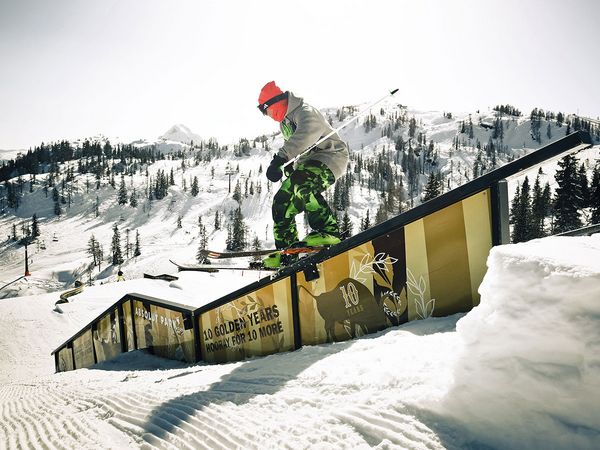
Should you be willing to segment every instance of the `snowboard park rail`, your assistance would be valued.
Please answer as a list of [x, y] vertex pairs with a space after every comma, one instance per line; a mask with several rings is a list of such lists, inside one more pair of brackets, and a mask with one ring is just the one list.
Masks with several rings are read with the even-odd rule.
[[183, 305], [135, 293], [127, 294], [53, 352], [57, 372], [87, 367], [136, 349], [145, 349], [158, 356], [192, 363], [200, 361], [221, 363], [297, 349], [303, 346], [350, 339], [413, 320], [468, 311], [479, 303], [478, 289], [486, 270], [486, 261], [491, 247], [509, 242], [509, 205], [507, 181], [532, 167], [593, 146], [589, 132], [577, 131], [348, 239], [337, 245], [302, 259], [293, 265], [198, 308]]

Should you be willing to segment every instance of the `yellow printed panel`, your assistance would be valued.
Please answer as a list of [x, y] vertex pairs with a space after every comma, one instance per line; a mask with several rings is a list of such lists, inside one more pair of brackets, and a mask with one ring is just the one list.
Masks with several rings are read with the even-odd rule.
[[134, 300], [134, 311], [135, 325], [138, 348], [149, 348], [155, 355], [171, 359], [191, 362], [195, 362], [194, 330], [190, 323], [189, 329], [186, 329], [184, 314], [180, 312]]
[[137, 349], [143, 349], [152, 347], [153, 344], [152, 329], [153, 320], [150, 305], [138, 300], [132, 301], [134, 312], [134, 325], [136, 333], [137, 343]]
[[425, 234], [424, 221], [421, 219], [406, 225], [405, 230], [406, 252], [406, 267], [408, 314], [408, 320], [422, 319], [432, 316], [435, 301], [431, 301], [428, 260]]
[[127, 348], [127, 351], [131, 351], [135, 350], [134, 331], [134, 327], [131, 307], [132, 303], [129, 299], [122, 304], [124, 319], [124, 323]]
[[61, 372], [72, 370], [74, 369], [73, 353], [71, 348], [62, 348], [58, 353], [58, 371]]
[[204, 360], [210, 362], [223, 362], [234, 361], [254, 356], [262, 356], [294, 349], [294, 333], [291, 300], [291, 283], [289, 277], [278, 281], [202, 314], [199, 319], [201, 353]]
[[90, 329], [81, 335], [73, 341], [73, 350], [75, 367], [76, 369], [85, 368], [89, 367], [95, 364], [93, 351], [92, 337], [92, 333]]
[[429, 215], [423, 219], [426, 243], [431, 299], [435, 301], [434, 316], [444, 316], [472, 309], [472, 298], [469, 265], [462, 202], [458, 202], [441, 210]]
[[95, 328], [92, 334], [93, 338], [93, 342], [96, 353], [97, 362], [102, 362], [113, 358], [119, 355], [121, 351], [120, 333], [117, 310], [116, 308], [97, 322], [96, 323]]
[[317, 280], [307, 282], [303, 273], [298, 273], [298, 293], [300, 316], [301, 339], [303, 345], [309, 345], [349, 339], [406, 321], [406, 303], [404, 291], [404, 235], [401, 229], [349, 250], [317, 265], [320, 276]]
[[489, 189], [463, 200], [463, 209], [469, 261], [469, 268], [471, 281], [472, 301], [472, 306], [479, 305], [479, 296], [478, 289], [486, 272], [486, 266], [487, 258], [492, 247], [492, 232], [490, 191]]
[[431, 214], [405, 226], [406, 244], [406, 262], [409, 320], [422, 319], [432, 316], [443, 316], [470, 310], [478, 301], [477, 289], [485, 273], [485, 263], [492, 241], [489, 190], [486, 190]]

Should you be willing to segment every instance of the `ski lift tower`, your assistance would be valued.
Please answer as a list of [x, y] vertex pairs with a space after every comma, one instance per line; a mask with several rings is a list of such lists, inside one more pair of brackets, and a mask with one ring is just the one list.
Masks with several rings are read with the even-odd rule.
[[228, 175], [228, 183], [229, 181], [228, 189], [228, 193], [231, 193], [231, 175], [237, 174], [235, 173], [237, 172], [233, 170], [229, 164], [228, 164], [226, 168], [226, 170], [225, 174]]
[[30, 243], [29, 239], [26, 238], [21, 241], [23, 242], [25, 249], [25, 271], [24, 276], [31, 276], [31, 273], [29, 272], [28, 261], [28, 246]]

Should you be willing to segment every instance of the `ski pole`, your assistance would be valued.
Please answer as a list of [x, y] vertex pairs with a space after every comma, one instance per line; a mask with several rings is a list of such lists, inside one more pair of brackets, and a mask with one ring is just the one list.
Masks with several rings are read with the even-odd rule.
[[325, 136], [322, 137], [303, 152], [290, 160], [284, 167], [285, 172], [289, 166], [295, 162], [295, 160], [315, 147], [353, 122], [364, 115], [364, 114], [383, 101], [389, 97], [393, 96], [399, 89], [392, 89], [388, 94], [371, 104], [356, 115], [348, 120]]

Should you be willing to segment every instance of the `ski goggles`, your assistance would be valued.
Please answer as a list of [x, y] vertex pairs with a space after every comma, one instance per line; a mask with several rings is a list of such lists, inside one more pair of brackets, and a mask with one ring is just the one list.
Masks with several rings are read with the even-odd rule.
[[287, 98], [287, 93], [283, 93], [276, 96], [257, 106], [263, 115], [267, 115], [267, 109], [272, 105], [278, 102]]

